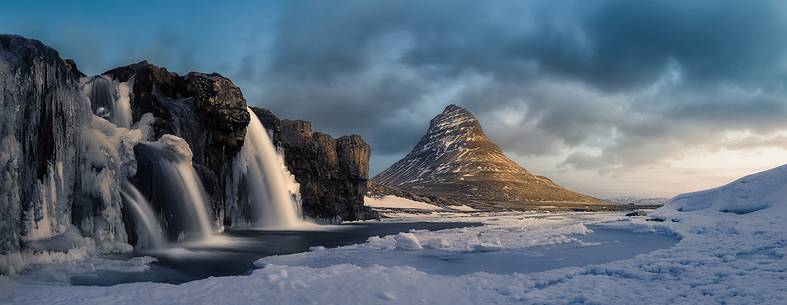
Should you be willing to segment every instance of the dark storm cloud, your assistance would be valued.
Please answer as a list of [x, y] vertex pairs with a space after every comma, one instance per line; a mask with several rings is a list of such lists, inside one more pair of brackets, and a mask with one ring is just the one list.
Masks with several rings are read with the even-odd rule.
[[[264, 88], [260, 94], [266, 105], [285, 116], [306, 118], [333, 134], [359, 132], [371, 143], [377, 155], [405, 154], [424, 131], [429, 118], [450, 102], [466, 106], [478, 116], [489, 133], [503, 148], [520, 155], [546, 155], [574, 148], [588, 148], [596, 153], [583, 151], [572, 154], [563, 164], [573, 167], [604, 170], [657, 162], [680, 154], [680, 147], [718, 143], [724, 132], [743, 129], [766, 134], [786, 127], [784, 83], [787, 64], [787, 15], [782, 1], [617, 1], [380, 1], [323, 2], [299, 1], [285, 3], [271, 47], [271, 61], [259, 76]], [[499, 109], [516, 109], [517, 117], [502, 118]]]

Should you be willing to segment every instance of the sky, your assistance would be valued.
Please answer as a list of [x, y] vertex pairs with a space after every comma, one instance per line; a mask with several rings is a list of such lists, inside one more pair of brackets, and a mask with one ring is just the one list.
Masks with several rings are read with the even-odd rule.
[[372, 146], [371, 174], [375, 175], [406, 154], [426, 131], [429, 120], [451, 102], [473, 111], [490, 137], [513, 159], [535, 174], [544, 175], [569, 188], [603, 198], [619, 196], [670, 197], [679, 193], [718, 186], [741, 176], [787, 163], [787, 5], [784, 1], [678, 0], [644, 1], [613, 0], [489, 1], [296, 1], [82, 1], [49, 1], [5, 3], [0, 11], [0, 31], [38, 39], [58, 50], [63, 58], [73, 58], [85, 74], [96, 74], [143, 59], [181, 74], [191, 71], [217, 72], [232, 79], [241, 88], [249, 104], [269, 108], [282, 118], [297, 118], [312, 121], [315, 129], [334, 135], [359, 134]]

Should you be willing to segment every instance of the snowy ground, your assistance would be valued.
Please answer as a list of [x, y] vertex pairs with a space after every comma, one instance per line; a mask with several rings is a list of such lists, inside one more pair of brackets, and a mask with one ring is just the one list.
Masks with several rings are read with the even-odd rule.
[[[515, 213], [499, 214], [434, 212], [429, 214], [397, 214], [399, 220], [464, 221], [483, 221], [484, 226], [430, 232], [420, 231], [370, 239], [367, 243], [335, 249], [316, 249], [308, 253], [262, 259], [255, 264], [261, 269], [248, 276], [210, 278], [178, 285], [155, 283], [136, 283], [107, 287], [76, 287], [17, 276], [0, 278], [0, 304], [208, 304], [231, 303], [274, 304], [570, 304], [574, 303], [607, 304], [786, 304], [787, 249], [786, 220], [783, 216], [757, 212], [744, 215], [711, 211], [681, 212], [665, 208], [652, 214], [665, 220], [661, 222], [645, 221], [645, 217], [629, 218], [620, 214], [583, 213], [541, 214]], [[676, 246], [605, 264], [562, 268], [543, 272], [503, 274], [479, 272], [456, 276], [427, 273], [409, 266], [339, 264], [316, 267], [286, 265], [281, 262], [303, 262], [305, 258], [333, 258], [352, 255], [361, 251], [385, 251], [389, 257], [409, 255], [418, 251], [441, 251], [461, 253], [517, 252], [548, 244], [576, 243], [578, 238], [592, 233], [588, 226], [599, 225], [637, 230], [655, 230], [682, 237]], [[144, 261], [139, 259], [113, 268], [145, 268]], [[103, 268], [102, 262], [92, 262], [93, 268]], [[80, 269], [79, 264], [72, 264], [70, 269]]]
[[435, 205], [430, 204], [422, 202], [412, 200], [395, 196], [388, 195], [382, 198], [368, 197], [364, 197], [364, 205], [369, 206], [375, 208], [384, 208], [407, 209], [434, 210], [440, 210], [441, 208]]
[[387, 210], [391, 209], [396, 210], [418, 210], [435, 211], [442, 210], [453, 211], [468, 212], [477, 210], [471, 207], [464, 205], [456, 205], [446, 206], [445, 208], [435, 205], [427, 203], [416, 201], [409, 199], [391, 195], [387, 195], [381, 198], [371, 197], [368, 196], [364, 197], [364, 205], [381, 210]]

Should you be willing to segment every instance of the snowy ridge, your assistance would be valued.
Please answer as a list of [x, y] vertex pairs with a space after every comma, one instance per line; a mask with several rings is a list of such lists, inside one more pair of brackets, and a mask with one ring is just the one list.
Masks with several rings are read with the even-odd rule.
[[443, 112], [431, 120], [429, 129], [407, 156], [372, 179], [375, 183], [408, 191], [417, 191], [473, 201], [498, 202], [600, 202], [597, 199], [574, 192], [561, 187], [545, 177], [533, 175], [510, 159], [485, 135], [479, 122], [470, 112], [456, 105], [448, 105]]
[[746, 176], [721, 187], [708, 190], [683, 194], [674, 197], [664, 208], [681, 212], [699, 211], [704, 210], [711, 212], [719, 212], [741, 214], [757, 212], [787, 216], [787, 178], [787, 164], [772, 169]]

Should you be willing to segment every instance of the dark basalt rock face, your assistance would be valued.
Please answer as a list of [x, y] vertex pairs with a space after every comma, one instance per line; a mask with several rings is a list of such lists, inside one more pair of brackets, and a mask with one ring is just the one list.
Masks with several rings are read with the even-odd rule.
[[[154, 124], [155, 137], [168, 133], [184, 138], [190, 145], [194, 155], [194, 165], [212, 201], [214, 219], [223, 221], [224, 225], [233, 225], [226, 210], [224, 192], [227, 182], [225, 178], [232, 169], [232, 160], [241, 148], [249, 120], [245, 100], [239, 88], [228, 79], [218, 74], [190, 73], [183, 77], [145, 62], [111, 70], [105, 73], [120, 81], [127, 81], [134, 75], [132, 106], [135, 118], [146, 112], [152, 112], [157, 119]], [[283, 148], [287, 165], [300, 184], [304, 212], [309, 217], [327, 220], [352, 220], [378, 217], [362, 204], [368, 178], [369, 146], [358, 136], [351, 136], [334, 139], [328, 135], [313, 132], [310, 123], [303, 121], [281, 120], [267, 109], [251, 107], [270, 134], [274, 145]]]
[[336, 139], [326, 134], [313, 131], [311, 123], [299, 120], [281, 120], [269, 110], [263, 108], [251, 107], [254, 113], [271, 136], [274, 145], [284, 149], [285, 162], [290, 171], [301, 186], [301, 195], [304, 213], [309, 217], [324, 220], [354, 220], [376, 218], [380, 217], [375, 212], [363, 205], [363, 198], [366, 194], [366, 184], [369, 178], [369, 159], [372, 150], [359, 135], [346, 136]]
[[184, 80], [186, 92], [185, 96], [194, 97], [196, 110], [201, 120], [211, 132], [216, 141], [231, 147], [241, 147], [245, 134], [245, 129], [249, 122], [250, 118], [246, 109], [247, 103], [239, 88], [228, 79], [216, 73], [207, 74], [192, 72], [185, 76]]
[[262, 124], [266, 129], [271, 137], [273, 144], [277, 147], [281, 147], [281, 120], [274, 114], [269, 110], [262, 108], [251, 106], [251, 108]]
[[[250, 119], [241, 90], [228, 79], [216, 73], [208, 74], [193, 72], [181, 76], [143, 61], [138, 63], [108, 71], [104, 73], [121, 82], [129, 81], [133, 76], [133, 86], [131, 103], [135, 120], [145, 113], [150, 112], [156, 117], [154, 124], [154, 139], [164, 134], [172, 134], [182, 138], [188, 142], [194, 155], [193, 164], [199, 175], [211, 200], [211, 211], [215, 223], [231, 224], [225, 216], [225, 197], [226, 177], [232, 169], [232, 161], [242, 147], [247, 125]], [[135, 179], [135, 183], [144, 183], [142, 179]]]
[[[285, 120], [280, 121], [280, 135], [274, 135], [274, 139], [279, 138], [284, 149], [287, 166], [300, 185], [304, 213], [309, 217], [328, 221], [369, 219], [380, 217], [373, 211], [362, 204], [366, 192], [368, 177], [368, 164], [371, 152], [370, 146], [358, 135], [345, 136], [335, 139], [325, 133], [313, 132], [311, 123], [300, 120]], [[276, 126], [270, 126], [261, 118], [266, 129], [276, 130]]]
[[443, 112], [431, 120], [429, 129], [408, 155], [375, 177], [373, 181], [381, 185], [422, 194], [433, 194], [448, 198], [465, 202], [474, 207], [483, 209], [498, 206], [515, 207], [522, 204], [557, 203], [603, 203], [601, 200], [563, 188], [545, 177], [532, 174], [507, 157], [484, 133], [478, 120], [468, 111], [456, 105], [448, 105]]
[[65, 59], [64, 62], [66, 66], [71, 72], [74, 76], [76, 78], [86, 77], [86, 75], [79, 70], [76, 63], [71, 59]]

